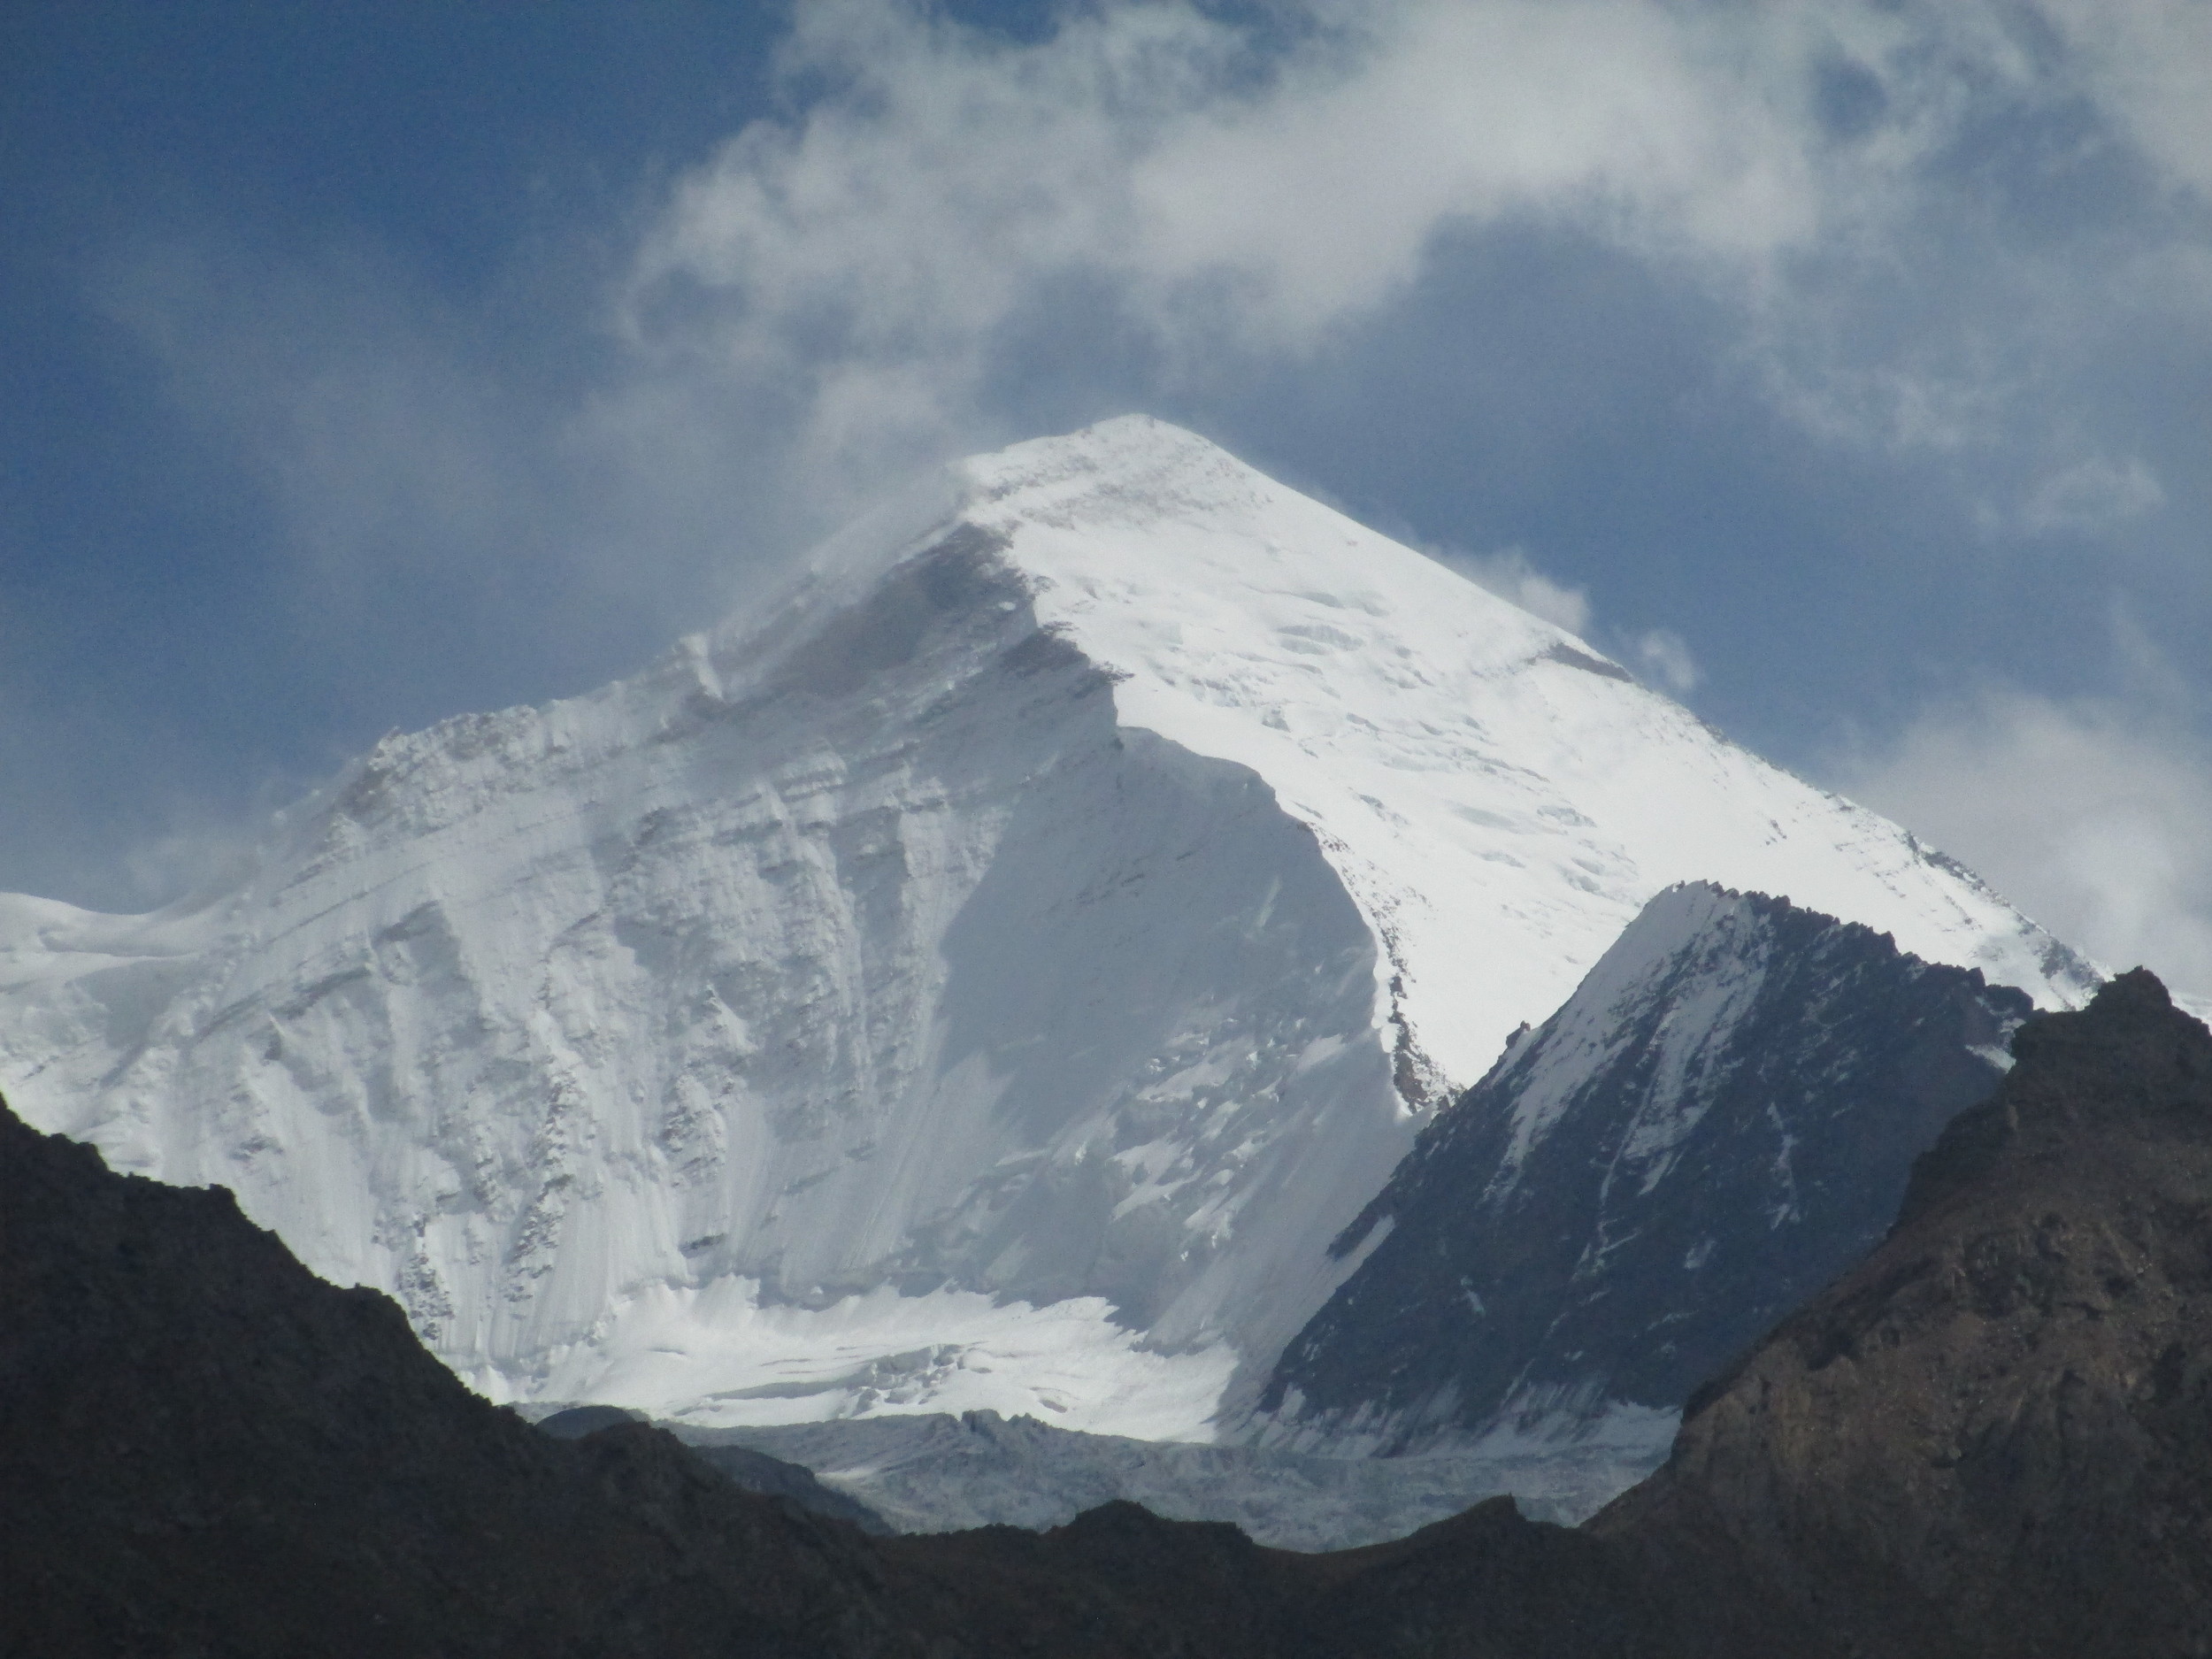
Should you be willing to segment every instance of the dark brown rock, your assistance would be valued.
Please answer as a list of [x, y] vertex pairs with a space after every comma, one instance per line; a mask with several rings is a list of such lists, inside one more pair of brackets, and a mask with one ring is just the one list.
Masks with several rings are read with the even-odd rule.
[[2139, 970], [2106, 986], [2087, 1010], [2032, 1020], [2016, 1039], [2016, 1065], [1990, 1100], [1960, 1116], [1916, 1167], [1898, 1225], [1872, 1254], [1693, 1400], [1669, 1464], [1591, 1524], [1594, 1536], [1623, 1546], [1665, 1581], [1706, 1601], [1742, 1583], [1771, 1587], [1799, 1651], [1874, 1655], [2175, 1655], [2212, 1654], [2212, 1033], [2174, 1008], [2154, 978]]

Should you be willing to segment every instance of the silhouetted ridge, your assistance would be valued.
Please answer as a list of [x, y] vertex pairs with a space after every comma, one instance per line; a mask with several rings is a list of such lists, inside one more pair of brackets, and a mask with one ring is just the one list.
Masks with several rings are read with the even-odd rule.
[[1008, 1528], [883, 1540], [729, 1486], [658, 1430], [625, 1424], [561, 1443], [470, 1394], [416, 1345], [390, 1302], [316, 1281], [218, 1190], [173, 1189], [107, 1172], [89, 1150], [0, 1121], [0, 1654], [807, 1655], [807, 1659], [2175, 1659], [2212, 1652], [2212, 1036], [2139, 973], [2123, 977], [2082, 1012], [2039, 1017], [2020, 1033], [2013, 1071], [1925, 1156], [1905, 1217], [1862, 1263], [1779, 1325], [1693, 1405], [1666, 1467], [1578, 1532], [1525, 1520], [1501, 1499], [1390, 1544], [1312, 1557], [1262, 1548], [1229, 1526], [1170, 1523], [1124, 1502], [1040, 1535]]
[[2185, 1087], [2162, 1089], [2154, 1057], [2162, 1044], [2176, 1044], [2177, 1083], [2190, 1074], [2180, 1055], [2190, 1048], [2189, 1033], [2204, 1027], [2186, 1015], [2178, 1015], [2164, 987], [2150, 971], [2139, 967], [2105, 983], [2090, 1004], [2097, 1018], [2039, 1020], [2024, 1026], [2015, 1039], [2016, 1059], [2032, 1065], [2029, 1087], [2008, 1089], [1958, 1115], [1916, 1164], [1896, 1224], [1901, 1227], [1987, 1175], [2002, 1155], [2026, 1136], [2055, 1150], [2092, 1121], [2123, 1128], [2130, 1116], [2172, 1104], [2185, 1111], [2195, 1106]]
[[37, 1133], [0, 1110], [0, 1575], [7, 1585], [0, 1649], [10, 1654], [439, 1655], [595, 1653], [820, 1655], [833, 1632], [881, 1634], [892, 1626], [866, 1586], [861, 1535], [728, 1486], [664, 1432], [633, 1425], [563, 1445], [472, 1394], [421, 1349], [396, 1304], [378, 1292], [324, 1285], [241, 1214], [227, 1189], [172, 1187], [107, 1171], [93, 1148]]
[[[815, 1513], [852, 1524], [866, 1532], [887, 1536], [895, 1530], [872, 1509], [851, 1496], [824, 1485], [809, 1468], [740, 1444], [689, 1445], [692, 1455], [747, 1492], [783, 1497]], [[640, 1413], [610, 1406], [587, 1405], [565, 1409], [538, 1421], [538, 1431], [559, 1440], [579, 1440], [608, 1430], [646, 1420]]]

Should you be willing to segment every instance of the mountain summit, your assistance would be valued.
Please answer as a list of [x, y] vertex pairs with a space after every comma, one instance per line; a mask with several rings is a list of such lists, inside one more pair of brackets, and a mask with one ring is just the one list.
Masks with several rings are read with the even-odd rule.
[[1430, 1105], [1484, 1074], [1515, 1027], [1548, 1016], [1653, 894], [1685, 879], [1780, 895], [2059, 1007], [2079, 1002], [2093, 976], [1978, 882], [1894, 826], [1760, 762], [1566, 634], [1171, 426], [1133, 417], [969, 461], [819, 550], [777, 600], [685, 641], [646, 673], [584, 696], [393, 736], [275, 823], [237, 886], [146, 917], [110, 918], [29, 897], [0, 898], [0, 1084], [37, 1125], [96, 1142], [114, 1166], [179, 1183], [221, 1183], [325, 1277], [389, 1289], [436, 1354], [496, 1399], [609, 1400], [700, 1423], [795, 1420], [874, 1410], [987, 1409], [1153, 1437], [1200, 1436], [1233, 1374], [1254, 1379], [1358, 1262], [1326, 1248], [1385, 1183]]

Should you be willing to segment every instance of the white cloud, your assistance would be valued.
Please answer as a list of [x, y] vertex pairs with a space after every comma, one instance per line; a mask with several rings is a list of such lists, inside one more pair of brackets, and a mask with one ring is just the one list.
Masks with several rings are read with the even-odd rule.
[[1169, 281], [1225, 272], [1278, 338], [1294, 342], [1386, 297], [1412, 279], [1432, 235], [1441, 227], [1529, 212], [1584, 219], [1631, 242], [1737, 256], [1763, 257], [1809, 234], [1816, 212], [1811, 160], [1786, 91], [1740, 55], [1763, 50], [1758, 37], [1720, 38], [1685, 12], [1614, 0], [1464, 0], [1362, 6], [1348, 49], [1294, 64], [1266, 97], [1215, 99], [1161, 131], [1132, 170], [1133, 211], [1145, 274]]
[[1008, 330], [1061, 280], [1081, 276], [1180, 373], [1199, 373], [1238, 349], [1299, 354], [1406, 288], [1439, 231], [1517, 216], [1571, 220], [1638, 250], [1747, 268], [1813, 235], [1822, 210], [1800, 63], [1803, 22], [1737, 29], [1694, 12], [1623, 0], [1409, 0], [1331, 6], [1303, 45], [1256, 70], [1243, 35], [1183, 4], [1123, 4], [1069, 15], [1045, 42], [1012, 45], [884, 0], [843, 0], [803, 8], [783, 65], [792, 81], [832, 88], [791, 119], [754, 123], [674, 192], [640, 257], [622, 307], [627, 335], [656, 362], [705, 367], [793, 402], [803, 454], [814, 465], [869, 475], [905, 457], [975, 440], [983, 388]]
[[1686, 698], [1704, 678], [1686, 640], [1678, 634], [1664, 627], [1628, 634], [1598, 625], [1586, 588], [1563, 584], [1537, 568], [1523, 548], [1514, 547], [1483, 555], [1432, 549], [1432, 555], [1479, 586], [1569, 633], [1593, 642], [1632, 668], [1645, 683]]
[[2174, 724], [2113, 704], [2062, 702], [2015, 690], [1997, 690], [1925, 712], [1886, 753], [1860, 758], [1845, 780], [1850, 793], [1968, 864], [2053, 932], [2116, 969], [2147, 964], [2177, 990], [2202, 998], [2212, 992], [2212, 758], [2207, 746]]
[[[795, 465], [821, 489], [1003, 437], [991, 395], [1019, 335], [1074, 284], [1084, 296], [1063, 329], [1141, 341], [1163, 387], [1234, 373], [1241, 356], [1305, 354], [1408, 290], [1442, 236], [1509, 221], [1571, 227], [1718, 292], [1741, 318], [1744, 359], [1783, 408], [1827, 436], [1954, 451], [2032, 417], [2049, 349], [2103, 293], [2039, 270], [1985, 316], [1924, 316], [1893, 338], [1865, 316], [1868, 291], [1907, 291], [1906, 310], [1958, 287], [1922, 244], [1985, 213], [1979, 202], [1932, 187], [1930, 171], [1980, 121], [2084, 107], [2184, 182], [2212, 182], [2200, 88], [2212, 65], [2202, 8], [2180, 0], [2045, 0], [2045, 4], [1801, 0], [1754, 8], [1622, 0], [1315, 0], [1282, 11], [1296, 44], [1267, 58], [1234, 26], [1174, 0], [1071, 8], [1048, 39], [1015, 44], [892, 0], [825, 0], [802, 8], [781, 61], [793, 112], [750, 125], [672, 193], [623, 292], [623, 327], [659, 368], [723, 376], [787, 412]], [[1832, 109], [1837, 86], [1852, 88], [1855, 114]]]
[[[2093, 9], [2048, 0], [2078, 49], [2062, 73], [2026, 49], [2016, 7], [1800, 0], [1756, 8], [1620, 0], [1314, 0], [1283, 12], [1294, 45], [1269, 57], [1240, 29], [1179, 0], [1069, 8], [1051, 35], [1025, 45], [961, 27], [905, 0], [817, 0], [798, 9], [780, 62], [785, 113], [749, 125], [653, 209], [612, 307], [627, 354], [571, 405], [511, 388], [468, 346], [465, 320], [416, 317], [388, 269], [264, 270], [250, 252], [155, 258], [113, 303], [168, 361], [184, 396], [232, 427], [303, 555], [334, 592], [378, 566], [504, 565], [529, 548], [595, 604], [693, 603], [700, 560], [749, 563], [827, 530], [914, 465], [1031, 434], [1037, 418], [1006, 386], [1051, 380], [1053, 420], [1070, 425], [1190, 387], [1233, 385], [1255, 360], [1310, 354], [1406, 292], [1443, 237], [1506, 223], [1569, 226], [1724, 294], [1779, 403], [1817, 430], [1939, 450], [1973, 445], [2028, 403], [2051, 319], [1993, 346], [1971, 329], [1923, 329], [1958, 344], [1861, 338], [1846, 302], [1865, 271], [1909, 260], [1922, 169], [1981, 104], [2062, 94], [2103, 98], [2116, 122], [2184, 170], [2193, 114], [2166, 58], [2195, 51], [2193, 15], [2145, 0], [2109, 24]], [[2056, 528], [2139, 511], [2160, 489], [2146, 462], [2096, 458], [2045, 481], [2005, 523]], [[1130, 372], [1029, 367], [1040, 340], [1142, 358]], [[1839, 139], [1819, 88], [1847, 70], [1876, 113]]]
[[1642, 677], [1679, 696], [1687, 695], [1701, 681], [1703, 676], [1683, 637], [1672, 631], [1662, 628], [1647, 631], [1632, 641], [1630, 658], [1642, 672]]
[[2212, 8], [2199, 0], [2043, 0], [2038, 9], [2071, 47], [2083, 89], [2127, 130], [2175, 186], [2212, 202], [2212, 98], [2207, 96], [2208, 74], [2212, 73]]
[[1586, 588], [1562, 585], [1534, 567], [1525, 550], [1517, 547], [1486, 555], [1439, 552], [1434, 556], [1488, 591], [1577, 636], [1586, 636], [1593, 612]]
[[2117, 462], [2101, 456], [2090, 457], [2046, 475], [2029, 494], [2020, 514], [2021, 526], [2031, 534], [2039, 535], [2069, 531], [2093, 533], [2162, 505], [2165, 494], [2154, 472], [2136, 457]]

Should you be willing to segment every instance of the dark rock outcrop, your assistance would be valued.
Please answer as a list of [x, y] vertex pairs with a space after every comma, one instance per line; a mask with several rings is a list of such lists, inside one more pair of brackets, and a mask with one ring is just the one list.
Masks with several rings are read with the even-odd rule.
[[[816, 1514], [847, 1522], [872, 1535], [888, 1535], [895, 1530], [879, 1514], [860, 1501], [825, 1485], [810, 1469], [741, 1444], [701, 1444], [687, 1442], [695, 1456], [745, 1491], [785, 1498]], [[583, 1405], [559, 1411], [537, 1422], [540, 1432], [561, 1440], [575, 1440], [647, 1419], [641, 1414], [611, 1406]]]
[[1985, 1096], [2001, 1074], [2004, 1040], [2032, 1010], [2024, 994], [1899, 951], [1889, 936], [1770, 897], [1693, 882], [1655, 896], [1551, 1019], [1516, 1040], [1491, 1073], [1437, 1118], [1338, 1247], [1348, 1251], [1379, 1225], [1392, 1229], [1283, 1355], [1260, 1400], [1263, 1438], [1296, 1444], [1349, 1440], [1390, 1452], [1484, 1432], [1507, 1415], [1558, 1431], [1621, 1403], [1673, 1411], [1700, 1383], [1877, 1242], [1895, 1216], [1912, 1163], [1957, 1111]]
[[2212, 1653], [2212, 1033], [2173, 1007], [2156, 979], [2140, 969], [2108, 984], [2087, 1010], [2033, 1019], [2015, 1040], [2017, 1064], [1992, 1098], [1959, 1117], [1916, 1166], [1897, 1226], [1874, 1252], [1694, 1399], [1667, 1467], [1598, 1517], [1589, 1528], [1691, 1596], [1711, 1599], [1742, 1583], [1768, 1586], [1798, 1630], [1796, 1651], [1857, 1655], [2197, 1655]]
[[378, 1293], [327, 1286], [240, 1214], [227, 1191], [171, 1187], [107, 1171], [92, 1148], [35, 1133], [0, 1108], [0, 1650], [11, 1655], [458, 1655], [590, 1653], [814, 1655], [918, 1651], [885, 1601], [880, 1571], [858, 1532], [729, 1486], [663, 1432], [635, 1425], [564, 1445], [472, 1394], [420, 1348], [396, 1304]]

